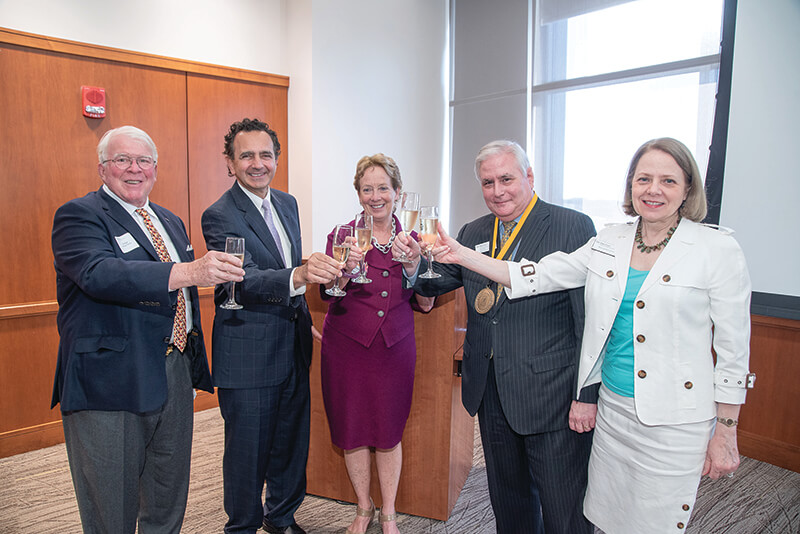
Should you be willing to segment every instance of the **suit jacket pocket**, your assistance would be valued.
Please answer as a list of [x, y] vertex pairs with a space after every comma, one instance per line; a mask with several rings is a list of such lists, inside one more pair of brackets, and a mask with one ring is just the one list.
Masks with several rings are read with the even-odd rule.
[[617, 266], [615, 257], [600, 253], [593, 253], [590, 258], [587, 267], [588, 272], [586, 276], [596, 275], [599, 280], [613, 281], [621, 274], [626, 277], [628, 273], [617, 273], [616, 270]]
[[124, 337], [108, 336], [100, 336], [96, 337], [92, 337], [76, 338], [73, 349], [75, 353], [88, 353], [99, 352], [104, 350], [108, 350], [116, 352], [123, 352], [127, 345], [128, 340]]
[[68, 361], [68, 367], [65, 371], [65, 390], [69, 390], [72, 401], [80, 405], [82, 409], [97, 409], [106, 410], [129, 409], [130, 404], [136, 405], [140, 393], [137, 389], [139, 374], [136, 368], [136, 362], [140, 360], [130, 353], [129, 341], [126, 337], [106, 336], [76, 338], [72, 348], [72, 356]]
[[527, 359], [527, 364], [530, 370], [535, 373], [540, 373], [569, 366], [575, 364], [577, 360], [577, 349], [570, 349], [546, 353], [532, 356]]

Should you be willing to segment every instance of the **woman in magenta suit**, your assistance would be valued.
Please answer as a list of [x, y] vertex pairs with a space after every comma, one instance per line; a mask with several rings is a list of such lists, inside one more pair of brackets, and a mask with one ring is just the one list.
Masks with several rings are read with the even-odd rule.
[[[333, 443], [343, 450], [348, 474], [358, 498], [357, 515], [347, 530], [348, 534], [365, 533], [374, 516], [375, 508], [369, 493], [371, 466], [370, 448], [374, 448], [382, 498], [380, 521], [384, 534], [397, 534], [395, 503], [402, 462], [401, 438], [410, 411], [416, 356], [413, 310], [430, 311], [434, 299], [415, 295], [410, 289], [403, 289], [402, 264], [392, 260], [391, 248], [396, 235], [403, 230], [393, 212], [395, 201], [403, 187], [400, 172], [393, 159], [380, 153], [361, 158], [357, 164], [354, 185], [365, 213], [373, 216], [372, 246], [364, 255], [372, 283], [354, 283], [350, 277], [341, 277], [337, 283], [348, 293], [343, 297], [328, 297], [322, 288], [322, 297], [330, 301], [322, 336], [322, 391]], [[331, 254], [333, 233], [328, 237], [327, 252]], [[355, 256], [362, 251], [354, 248]]]

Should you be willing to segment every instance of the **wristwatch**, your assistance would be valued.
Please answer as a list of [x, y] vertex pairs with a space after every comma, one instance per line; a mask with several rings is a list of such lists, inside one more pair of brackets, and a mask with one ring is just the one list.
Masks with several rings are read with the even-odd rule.
[[725, 418], [717, 417], [716, 420], [720, 423], [724, 425], [729, 427], [733, 427], [737, 425], [739, 421], [731, 418]]

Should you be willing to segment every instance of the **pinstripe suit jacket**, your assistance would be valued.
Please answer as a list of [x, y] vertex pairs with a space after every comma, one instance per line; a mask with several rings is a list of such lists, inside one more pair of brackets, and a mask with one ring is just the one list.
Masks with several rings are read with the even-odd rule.
[[[468, 318], [462, 369], [462, 402], [470, 414], [476, 414], [483, 397], [490, 356], [494, 361], [498, 391], [505, 415], [514, 431], [524, 435], [567, 428], [569, 410], [575, 388], [584, 319], [583, 289], [578, 289], [516, 300], [509, 300], [503, 291], [497, 304], [486, 314], [478, 314], [474, 308], [475, 297], [480, 290], [488, 286], [495, 289], [497, 285], [486, 278], [459, 266], [437, 264], [436, 270], [444, 276], [433, 280], [417, 279], [414, 289], [425, 296], [442, 294], [463, 285], [468, 309]], [[515, 258], [538, 259], [557, 250], [574, 251], [595, 234], [593, 223], [587, 216], [572, 210], [546, 203], [539, 199], [516, 239], [519, 244]], [[486, 215], [464, 226], [456, 237], [463, 245], [473, 248], [492, 239], [494, 215]], [[596, 401], [596, 387], [580, 398], [585, 401]]]
[[[245, 307], [241, 310], [226, 310], [216, 307], [212, 337], [212, 375], [215, 386], [225, 388], [254, 388], [279, 385], [288, 377], [297, 357], [307, 369], [311, 359], [311, 319], [304, 295], [289, 297], [289, 286], [292, 268], [301, 265], [302, 252], [298, 211], [295, 197], [272, 188], [272, 204], [291, 242], [291, 265], [284, 265], [279, 252], [261, 213], [236, 183], [202, 214], [203, 233], [209, 250], [224, 250], [226, 237], [245, 237], [244, 281], [235, 285], [236, 300]], [[215, 291], [215, 302], [218, 306], [227, 299], [229, 284], [219, 284]]]

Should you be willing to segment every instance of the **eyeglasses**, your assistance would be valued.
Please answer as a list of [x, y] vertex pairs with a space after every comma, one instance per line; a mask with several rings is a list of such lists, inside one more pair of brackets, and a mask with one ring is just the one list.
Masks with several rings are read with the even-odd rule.
[[131, 167], [134, 160], [141, 170], [149, 170], [154, 166], [155, 160], [151, 157], [147, 156], [133, 157], [126, 155], [119, 155], [111, 159], [106, 160], [102, 162], [104, 164], [112, 161], [116, 167], [121, 170], [126, 170]]

